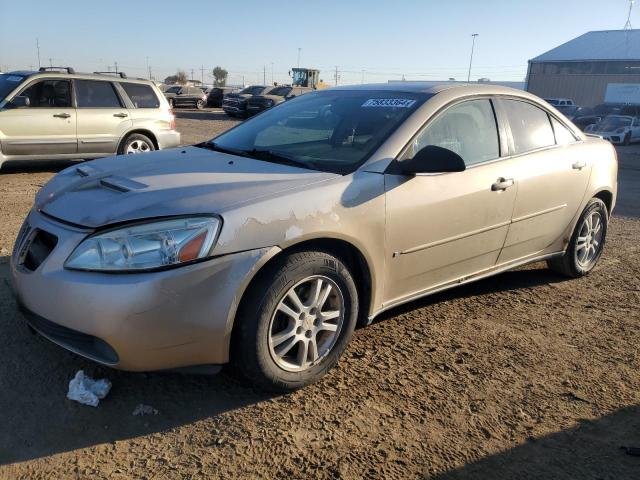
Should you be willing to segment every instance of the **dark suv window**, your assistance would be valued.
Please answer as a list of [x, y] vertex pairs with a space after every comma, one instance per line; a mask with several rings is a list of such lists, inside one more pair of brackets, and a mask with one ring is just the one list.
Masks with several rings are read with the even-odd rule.
[[533, 150], [554, 145], [555, 139], [548, 114], [543, 110], [529, 103], [515, 100], [503, 100], [504, 109], [511, 129], [513, 140], [514, 154], [520, 154]]
[[56, 108], [72, 108], [71, 95], [71, 82], [67, 80], [43, 80], [32, 85], [25, 90], [20, 95], [29, 98], [31, 108]]
[[448, 109], [427, 126], [416, 138], [406, 155], [407, 159], [411, 157], [424, 147], [432, 145], [448, 149], [460, 155], [468, 166], [496, 159], [500, 156], [498, 131], [492, 106], [489, 100], [483, 99], [463, 102]]
[[136, 108], [159, 108], [160, 102], [153, 89], [150, 85], [121, 82], [120, 84], [127, 94]]
[[106, 81], [80, 80], [76, 80], [76, 92], [77, 106], [80, 108], [121, 108], [122, 106], [118, 97], [111, 83]]

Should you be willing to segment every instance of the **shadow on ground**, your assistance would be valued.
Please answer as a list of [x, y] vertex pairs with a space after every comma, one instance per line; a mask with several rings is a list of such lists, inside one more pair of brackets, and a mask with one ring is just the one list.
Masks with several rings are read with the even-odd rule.
[[640, 457], [630, 456], [621, 447], [640, 446], [640, 405], [622, 409], [593, 421], [583, 419], [577, 427], [548, 435], [538, 439], [531, 439], [525, 443], [501, 453], [470, 463], [459, 469], [434, 477], [425, 477], [440, 480], [474, 479], [551, 479], [555, 478], [624, 479], [640, 478]]
[[80, 162], [75, 160], [21, 160], [17, 161], [8, 161], [2, 164], [0, 175], [0, 179], [3, 174], [32, 173], [44, 173], [48, 172], [52, 173], [56, 173], [74, 164]]

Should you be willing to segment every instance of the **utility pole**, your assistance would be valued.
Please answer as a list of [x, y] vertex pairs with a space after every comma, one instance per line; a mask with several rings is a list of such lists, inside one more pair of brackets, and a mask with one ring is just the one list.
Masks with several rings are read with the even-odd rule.
[[191, 72], [191, 78], [189, 79], [193, 80], [194, 78], [194, 70], [192, 67]]
[[299, 46], [298, 50], [297, 65], [298, 69], [300, 66], [300, 60], [302, 47], [301, 49]]
[[38, 68], [41, 68], [40, 53], [39, 40], [40, 39], [36, 38], [37, 55], [38, 63]]
[[204, 82], [204, 73], [205, 69], [203, 65], [201, 65], [201, 83], [203, 86]]
[[52, 60], [52, 58], [49, 58], [50, 67], [53, 67]]
[[624, 29], [626, 30], [630, 30], [633, 28], [631, 23], [631, 19], [632, 11], [635, 0], [629, 0], [629, 8], [627, 21], [625, 24]]
[[336, 66], [335, 69], [334, 80], [335, 78], [335, 86], [339, 85], [338, 84], [339, 75], [338, 72], [338, 66]]
[[118, 74], [118, 65], [117, 61], [114, 61], [115, 73]]
[[275, 63], [271, 62], [271, 83], [273, 86], [274, 82], [274, 64]]
[[263, 65], [263, 85], [266, 85], [266, 65]]
[[478, 33], [474, 33], [473, 35], [472, 33], [472, 46], [470, 58], [470, 59], [467, 82], [470, 82], [470, 77], [474, 52], [475, 42], [476, 38], [479, 34]]

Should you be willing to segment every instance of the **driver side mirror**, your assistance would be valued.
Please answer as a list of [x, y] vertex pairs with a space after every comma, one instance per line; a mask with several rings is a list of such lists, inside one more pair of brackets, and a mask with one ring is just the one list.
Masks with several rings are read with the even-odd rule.
[[15, 108], [29, 107], [30, 105], [30, 101], [29, 97], [25, 96], [15, 96], [8, 104]]
[[418, 151], [413, 158], [398, 162], [401, 173], [409, 175], [413, 175], [421, 173], [437, 173], [460, 172], [465, 170], [466, 168], [463, 158], [453, 151], [437, 146], [429, 145]]

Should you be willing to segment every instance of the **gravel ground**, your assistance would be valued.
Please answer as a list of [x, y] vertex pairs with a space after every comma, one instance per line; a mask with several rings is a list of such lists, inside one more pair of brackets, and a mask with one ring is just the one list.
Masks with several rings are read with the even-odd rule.
[[[640, 446], [640, 317], [637, 306], [640, 301], [640, 206], [640, 147], [620, 148], [620, 210], [611, 223], [606, 250], [596, 270], [586, 278], [568, 281], [537, 264], [418, 301], [387, 313], [370, 327], [358, 330], [340, 365], [318, 384], [286, 396], [269, 396], [253, 391], [226, 373], [213, 377], [187, 376], [168, 373], [136, 374], [114, 371], [88, 362], [28, 332], [9, 290], [7, 260], [14, 238], [38, 188], [67, 163], [9, 165], [0, 176], [0, 345], [4, 360], [0, 363], [0, 478], [324, 478], [555, 478], [616, 479], [640, 477], [640, 458], [626, 455], [620, 446]], [[65, 400], [68, 382], [78, 369], [113, 382], [112, 392], [96, 409]], [[206, 139], [236, 123], [214, 112], [180, 112], [178, 122], [186, 144]], [[156, 408], [159, 413], [145, 416], [131, 415], [140, 403]]]

